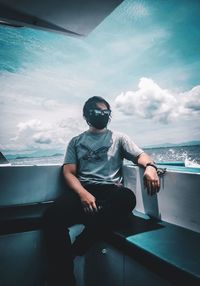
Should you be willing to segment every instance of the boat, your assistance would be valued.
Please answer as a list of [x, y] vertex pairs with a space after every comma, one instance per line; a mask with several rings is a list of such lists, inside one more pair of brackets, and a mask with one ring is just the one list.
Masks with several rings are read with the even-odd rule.
[[[164, 172], [161, 176], [161, 190], [155, 197], [148, 197], [142, 183], [143, 170], [136, 165], [124, 165], [124, 184], [136, 193], [137, 203], [133, 216], [126, 226], [116, 230], [107, 240], [101, 241], [95, 245], [84, 256], [75, 258], [75, 272], [78, 285], [92, 286], [94, 282], [98, 285], [133, 285], [134, 278], [138, 281], [136, 285], [143, 285], [149, 281], [154, 285], [177, 285], [181, 282], [185, 285], [199, 285], [199, 259], [200, 219], [199, 200], [200, 169], [195, 169], [183, 167], [169, 166], [165, 165]], [[0, 168], [1, 187], [0, 196], [0, 223], [1, 227], [0, 244], [1, 285], [7, 286], [18, 285], [22, 286], [29, 285], [45, 285], [44, 268], [46, 259], [43, 247], [42, 234], [42, 216], [45, 210], [66, 188], [62, 175], [62, 165], [36, 166], [5, 166]], [[72, 242], [76, 235], [83, 229], [83, 225], [76, 225], [70, 229]]]
[[25, 26], [35, 28], [61, 33], [68, 36], [73, 36], [79, 38], [85, 37], [106, 17], [123, 1], [121, 0], [105, 0], [97, 1], [87, 0], [83, 1], [79, 0], [73, 1], [66, 1], [62, 0], [56, 1], [50, 1], [46, 0], [42, 3], [38, 0], [21, 1], [1, 0], [0, 3], [0, 24], [18, 28]]
[[[161, 286], [174, 285], [199, 285], [200, 281], [200, 175], [200, 168], [190, 168], [179, 162], [157, 162], [161, 184], [160, 192], [152, 197], [147, 195], [143, 182], [143, 169], [133, 164], [125, 164], [123, 168], [124, 185], [130, 188], [135, 193], [137, 201], [136, 208], [127, 223], [114, 230], [105, 239], [98, 242], [83, 256], [75, 258], [75, 273], [77, 281], [77, 286], [110, 286], [157, 285]], [[45, 165], [13, 166], [1, 154], [5, 164], [1, 164], [0, 175], [0, 286], [45, 286], [45, 270], [46, 258], [42, 233], [42, 217], [47, 207], [53, 204], [54, 200], [62, 193], [67, 191], [62, 174], [62, 164], [54, 165]], [[41, 1], [37, 0], [23, 1], [0, 0], [0, 16], [1, 24], [19, 28], [25, 26], [48, 30], [79, 38], [86, 36], [122, 1], [111, 1], [107, 0], [95, 1], [90, 0], [84, 1]], [[83, 224], [69, 228], [72, 241], [83, 228]], [[43, 13], [44, 7], [48, 13]], [[86, 20], [89, 25], [85, 26]]]
[[3, 166], [10, 166], [11, 164], [6, 158], [3, 154], [4, 153], [0, 152], [0, 167]]

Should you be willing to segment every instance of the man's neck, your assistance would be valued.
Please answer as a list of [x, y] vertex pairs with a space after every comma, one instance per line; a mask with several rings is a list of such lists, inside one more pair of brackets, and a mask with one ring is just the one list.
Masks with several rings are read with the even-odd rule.
[[89, 132], [96, 134], [99, 134], [104, 133], [107, 129], [108, 128], [98, 129], [92, 126], [89, 127]]

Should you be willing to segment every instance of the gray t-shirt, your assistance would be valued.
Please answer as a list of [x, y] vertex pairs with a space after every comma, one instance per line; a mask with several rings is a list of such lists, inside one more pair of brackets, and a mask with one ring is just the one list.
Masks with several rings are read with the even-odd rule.
[[77, 136], [72, 138], [68, 145], [65, 156], [64, 160], [64, 164], [77, 164], [77, 176], [80, 181], [83, 185], [92, 183], [99, 184], [117, 184], [122, 182], [122, 166], [124, 158], [133, 162], [137, 163], [137, 158], [143, 151], [126, 135], [122, 133], [116, 132], [106, 129], [105, 132], [99, 133], [93, 133], [89, 131], [86, 131]]

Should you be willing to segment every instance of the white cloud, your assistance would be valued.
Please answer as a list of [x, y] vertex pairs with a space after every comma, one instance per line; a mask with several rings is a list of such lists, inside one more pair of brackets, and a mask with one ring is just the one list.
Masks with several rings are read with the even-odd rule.
[[44, 134], [41, 132], [42, 133], [37, 133], [33, 135], [33, 139], [35, 143], [42, 144], [50, 144], [52, 141], [50, 134]]
[[196, 112], [200, 112], [200, 85], [199, 85], [184, 93], [182, 93], [183, 99], [183, 106], [186, 112], [187, 113]]
[[137, 116], [144, 119], [153, 119], [158, 122], [167, 123], [174, 120], [176, 118], [182, 116], [192, 115], [200, 111], [200, 102], [199, 98], [200, 92], [200, 86], [196, 86], [191, 90], [184, 93], [176, 94], [171, 91], [162, 88], [150, 78], [141, 78], [138, 86], [138, 90], [134, 91], [128, 91], [117, 96], [115, 100], [115, 107], [125, 115], [131, 116]]
[[34, 131], [47, 130], [51, 127], [50, 126], [49, 124], [45, 124], [40, 121], [41, 120], [35, 119], [31, 119], [33, 120], [30, 120], [26, 122], [20, 122], [17, 126], [18, 129], [20, 133], [25, 131], [29, 129]]
[[[121, 56], [123, 60], [120, 62], [120, 66], [128, 63], [130, 66], [130, 58], [133, 67], [136, 66], [140, 69], [140, 65], [138, 65], [138, 59], [142, 60], [142, 59], [148, 55], [145, 54], [150, 52], [153, 48], [157, 46], [157, 43], [161, 41], [165, 41], [169, 39], [171, 35], [169, 31], [161, 27], [152, 27], [152, 31], [144, 31], [143, 33], [139, 33], [136, 31], [132, 31], [132, 38], [127, 35], [126, 39], [118, 37], [113, 37], [112, 41], [106, 43], [106, 47], [107, 51], [118, 57]], [[105, 50], [99, 52], [101, 57], [101, 61], [113, 61], [113, 57], [105, 57]], [[105, 71], [111, 67], [107, 65], [107, 69]]]
[[67, 68], [55, 66], [51, 68], [46, 67], [30, 69], [29, 70], [21, 69], [16, 73], [2, 72], [0, 79], [1, 92], [2, 102], [6, 102], [11, 98], [14, 102], [21, 98], [22, 103], [28, 103], [36, 105], [44, 104], [47, 108], [52, 105], [50, 103], [55, 98], [64, 98], [72, 94], [74, 95], [86, 92], [94, 87], [94, 82], [90, 79], [84, 77], [84, 74], [80, 74], [74, 66], [71, 66]]
[[176, 116], [176, 112], [173, 106], [176, 106], [177, 102], [176, 98], [172, 95], [169, 91], [161, 89], [153, 80], [146, 78], [141, 78], [138, 87], [138, 91], [130, 91], [121, 94], [116, 98], [115, 102], [116, 106], [120, 111], [126, 115], [134, 115], [138, 116], [142, 118], [151, 119], [156, 119], [162, 122], [167, 122], [172, 117]]
[[24, 122], [20, 122], [17, 126], [17, 136], [13, 138], [9, 141], [12, 142], [5, 146], [1, 145], [2, 149], [23, 150], [27, 150], [50, 149], [60, 149], [64, 150], [69, 139], [70, 138], [79, 133], [83, 130], [83, 124], [80, 119], [69, 117], [64, 119], [56, 121], [52, 123], [42, 121], [38, 119], [34, 119]]
[[[1, 149], [6, 150], [24, 150], [44, 148], [56, 148], [58, 144], [58, 148], [64, 148], [67, 136], [73, 136], [78, 132], [82, 116], [80, 104], [78, 104], [72, 95], [73, 93], [68, 94], [67, 89], [70, 84], [70, 78], [68, 81], [64, 76], [64, 70], [63, 73], [63, 77], [55, 84], [56, 80], [44, 78], [47, 72], [40, 73], [35, 70], [28, 73], [21, 71], [16, 74], [10, 74], [2, 73], [0, 80], [1, 91], [0, 98], [0, 106], [1, 110], [0, 115], [0, 121], [4, 123], [0, 127], [0, 134], [3, 134], [1, 141]], [[64, 121], [68, 122], [68, 127], [63, 128], [59, 123]], [[70, 125], [74, 127], [70, 132]], [[84, 85], [85, 83], [81, 86], [84, 90]], [[64, 81], [66, 86], [63, 88]]]

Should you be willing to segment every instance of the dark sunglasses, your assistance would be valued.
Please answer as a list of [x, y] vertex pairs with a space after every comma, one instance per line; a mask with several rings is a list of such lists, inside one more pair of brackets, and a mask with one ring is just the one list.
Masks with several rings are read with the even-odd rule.
[[110, 115], [111, 113], [112, 112], [108, 109], [103, 110], [97, 109], [93, 109], [89, 110], [89, 115], [96, 115], [94, 116], [103, 115]]

